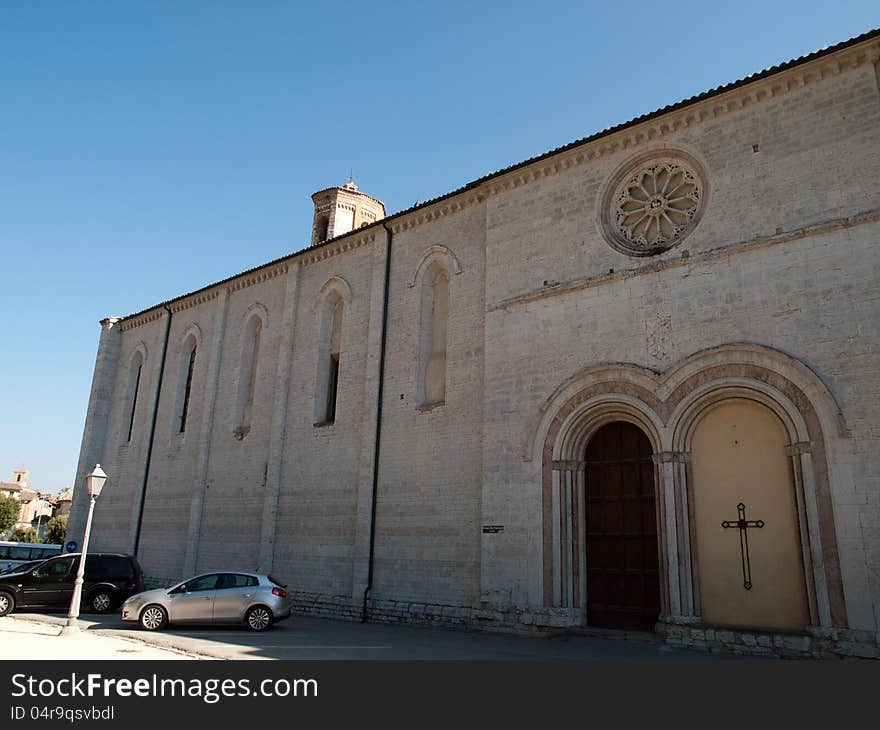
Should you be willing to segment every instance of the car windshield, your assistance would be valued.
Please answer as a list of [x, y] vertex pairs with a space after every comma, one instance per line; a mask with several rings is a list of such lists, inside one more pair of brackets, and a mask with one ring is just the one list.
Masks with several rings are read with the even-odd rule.
[[285, 588], [287, 587], [287, 585], [281, 582], [269, 574], [268, 578], [272, 583], [280, 587]]

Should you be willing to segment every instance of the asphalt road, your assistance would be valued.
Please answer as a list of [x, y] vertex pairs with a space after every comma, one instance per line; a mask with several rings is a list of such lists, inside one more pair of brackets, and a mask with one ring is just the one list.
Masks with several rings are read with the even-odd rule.
[[[145, 642], [153, 646], [192, 653], [208, 658], [231, 659], [282, 659], [305, 660], [351, 659], [480, 660], [675, 660], [699, 661], [746, 658], [717, 655], [665, 646], [653, 634], [634, 634], [599, 636], [568, 635], [549, 637], [516, 636], [420, 627], [363, 624], [295, 616], [274, 626], [267, 632], [258, 633], [237, 627], [168, 627], [160, 632], [147, 632], [113, 614], [105, 616], [86, 614], [80, 617], [82, 628], [104, 635], [118, 636]], [[63, 613], [15, 613], [20, 618], [55, 623], [64, 623]]]

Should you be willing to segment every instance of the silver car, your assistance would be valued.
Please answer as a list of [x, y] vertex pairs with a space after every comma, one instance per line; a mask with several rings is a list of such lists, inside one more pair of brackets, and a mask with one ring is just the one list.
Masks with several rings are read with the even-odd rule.
[[195, 576], [171, 587], [142, 592], [127, 599], [122, 606], [122, 620], [139, 622], [141, 627], [148, 630], [158, 630], [169, 624], [232, 624], [243, 623], [253, 631], [265, 631], [275, 622], [289, 617], [291, 613], [291, 600], [284, 585], [268, 575], [244, 571], [216, 571]]

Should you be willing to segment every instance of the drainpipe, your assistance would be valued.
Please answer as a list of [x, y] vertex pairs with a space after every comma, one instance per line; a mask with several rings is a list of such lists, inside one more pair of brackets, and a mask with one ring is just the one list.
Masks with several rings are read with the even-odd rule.
[[387, 242], [382, 317], [382, 330], [380, 351], [375, 433], [373, 463], [372, 490], [368, 568], [367, 584], [364, 590], [361, 617], [361, 623], [367, 622], [367, 604], [372, 587], [374, 570], [375, 533], [381, 433], [382, 408], [384, 384], [388, 309], [390, 281], [390, 271], [393, 235], [387, 223], [383, 223], [387, 236]]
[[168, 315], [166, 322], [156, 393], [153, 405], [152, 415], [149, 439], [147, 448], [145, 472], [141, 489], [141, 496], [136, 528], [133, 552], [136, 557], [138, 552], [145, 504], [146, 493], [149, 476], [152, 453], [155, 435], [158, 409], [161, 392], [171, 324], [171, 320], [173, 315], [171, 309], [166, 305], [162, 305]]

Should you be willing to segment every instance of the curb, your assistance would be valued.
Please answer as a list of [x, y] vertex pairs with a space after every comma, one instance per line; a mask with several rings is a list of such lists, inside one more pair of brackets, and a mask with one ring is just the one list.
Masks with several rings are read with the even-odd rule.
[[[94, 628], [97, 624], [93, 624], [82, 629], [83, 633], [89, 633], [107, 638], [116, 638], [132, 643], [137, 643], [190, 657], [195, 659], [228, 660], [226, 657], [218, 656], [206, 652], [183, 647], [178, 642], [150, 641], [147, 637], [123, 630], [113, 630]], [[19, 615], [11, 614], [10, 617], [19, 620], [32, 623], [62, 626], [66, 624], [67, 618], [37, 614], [29, 614]], [[167, 639], [168, 635], [157, 635], [153, 638], [161, 636]], [[82, 624], [84, 619], [79, 619]]]

